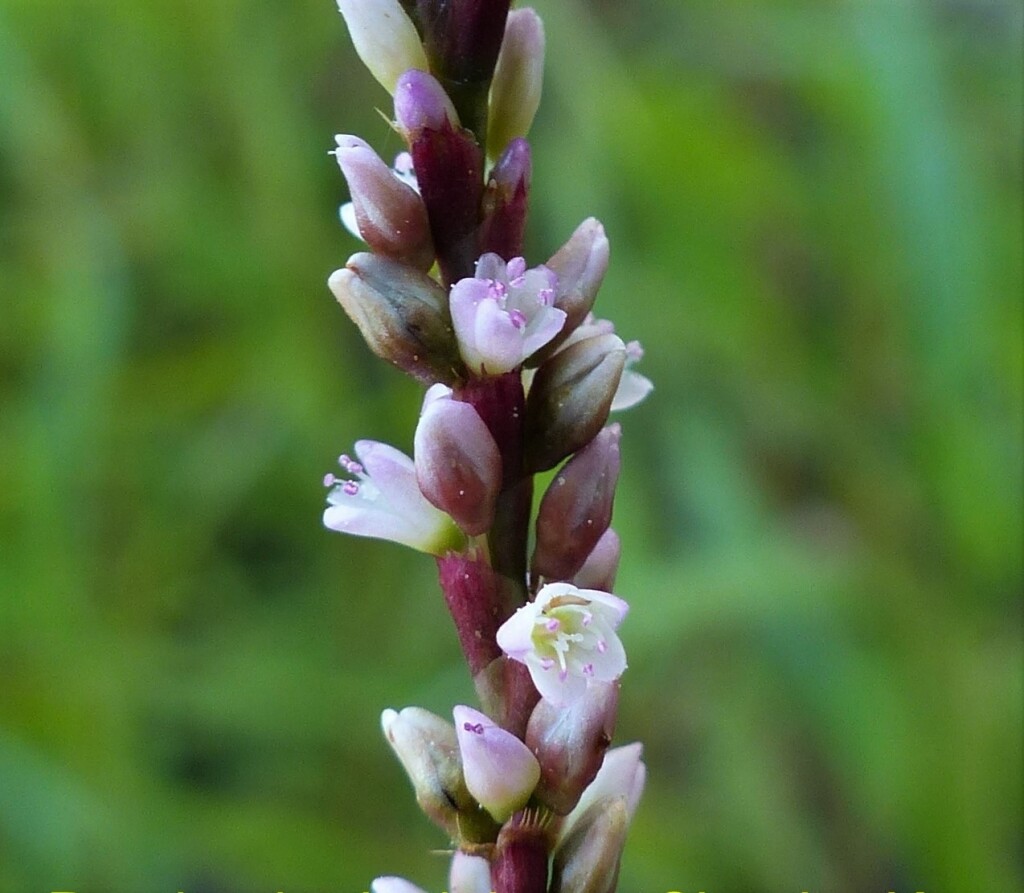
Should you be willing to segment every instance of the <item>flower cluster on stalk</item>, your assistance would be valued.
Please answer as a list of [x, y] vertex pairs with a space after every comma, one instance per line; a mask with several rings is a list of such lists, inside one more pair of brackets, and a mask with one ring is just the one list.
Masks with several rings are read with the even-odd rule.
[[[610, 523], [619, 470], [621, 430], [608, 414], [638, 404], [653, 388], [633, 367], [643, 354], [638, 342], [625, 342], [591, 311], [610, 259], [608, 239], [600, 222], [588, 218], [546, 262], [530, 266], [522, 252], [533, 161], [527, 135], [540, 98], [544, 51], [543, 23], [531, 8], [510, 9], [510, 0], [338, 0], [359, 57], [394, 99], [394, 129], [407, 145], [391, 166], [357, 136], [338, 135], [334, 153], [352, 196], [340, 213], [343, 224], [366, 245], [329, 278], [329, 287], [372, 351], [427, 387], [410, 457], [389, 445], [363, 439], [338, 460], [343, 474], [328, 474], [324, 525], [332, 530], [396, 542], [435, 556], [442, 591], [480, 700], [479, 709], [457, 704], [450, 721], [416, 707], [383, 711], [382, 730], [412, 782], [421, 810], [447, 834], [454, 850], [449, 889], [458, 893], [614, 893], [625, 836], [646, 776], [639, 744], [610, 749], [626, 655], [617, 631], [629, 608], [613, 591], [621, 545]], [[414, 893], [418, 888], [400, 878], [382, 877], [372, 883], [375, 893]], [[532, 515], [534, 475], [553, 470], [553, 476]]]

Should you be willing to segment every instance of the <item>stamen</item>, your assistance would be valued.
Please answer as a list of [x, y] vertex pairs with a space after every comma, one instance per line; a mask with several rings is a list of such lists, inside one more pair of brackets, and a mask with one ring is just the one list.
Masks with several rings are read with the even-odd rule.
[[592, 663], [588, 663], [583, 665], [581, 669], [584, 676], [592, 677], [594, 674], [594, 667]]
[[464, 730], [478, 735], [483, 735], [484, 729], [482, 723], [471, 723], [467, 722], [463, 724]]
[[489, 296], [499, 301], [504, 300], [507, 296], [507, 288], [505, 284], [496, 280], [488, 280], [488, 292]]
[[561, 624], [559, 620], [555, 618], [551, 618], [546, 625], [546, 629], [550, 632], [556, 632], [560, 628]]
[[509, 312], [509, 317], [515, 328], [522, 330], [527, 326], [527, 320], [525, 315], [519, 309], [514, 309]]
[[342, 490], [346, 495], [353, 496], [357, 495], [359, 491], [359, 484], [354, 481], [345, 481], [342, 485]]
[[554, 289], [547, 287], [539, 290], [537, 294], [538, 302], [543, 306], [549, 306], [553, 303], [554, 295]]
[[644, 357], [644, 351], [639, 341], [634, 340], [627, 343], [625, 347], [627, 359], [632, 362], [638, 362]]
[[555, 661], [550, 658], [542, 658], [540, 662], [541, 668], [544, 670], [549, 670], [555, 665]]
[[524, 274], [526, 270], [526, 263], [524, 257], [515, 257], [510, 260], [507, 265], [507, 272], [510, 279], [518, 278]]
[[596, 644], [596, 649], [599, 653], [604, 654], [607, 650], [607, 642], [603, 639], [599, 639]]
[[331, 487], [338, 483], [339, 479], [335, 475], [331, 473], [327, 473], [323, 479], [323, 485], [326, 487]]

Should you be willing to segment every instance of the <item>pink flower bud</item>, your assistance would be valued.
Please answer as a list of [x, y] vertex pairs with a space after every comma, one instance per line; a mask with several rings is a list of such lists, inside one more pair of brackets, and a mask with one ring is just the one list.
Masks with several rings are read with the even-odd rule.
[[531, 151], [526, 139], [518, 138], [510, 142], [490, 173], [489, 181], [483, 197], [483, 219], [480, 243], [482, 253], [494, 253], [508, 260], [523, 254], [523, 239], [527, 214], [531, 172]]
[[459, 123], [458, 115], [448, 96], [439, 82], [425, 70], [421, 70], [415, 69], [404, 71], [398, 79], [394, 95], [394, 107], [397, 126], [411, 145], [424, 129], [440, 130], [446, 127], [457, 128]]
[[581, 568], [610, 523], [620, 464], [619, 444], [622, 429], [616, 424], [602, 430], [592, 441], [569, 460], [551, 482], [540, 504], [536, 526], [537, 538], [532, 571], [534, 579], [568, 580]]
[[337, 148], [334, 153], [351, 191], [355, 217], [360, 235], [374, 251], [425, 272], [433, 265], [434, 251], [425, 206], [418, 192], [400, 179], [363, 140], [353, 136], [337, 135]]
[[526, 804], [536, 785], [540, 775], [540, 768], [535, 757], [523, 742], [491, 721], [489, 717], [467, 706], [455, 706], [453, 713], [466, 783], [471, 794], [497, 821], [504, 822], [517, 810]]
[[625, 346], [618, 336], [608, 333], [589, 338], [562, 349], [540, 366], [531, 384], [526, 407], [526, 469], [530, 472], [545, 471], [584, 446], [594, 438], [606, 422], [627, 358]]
[[471, 405], [452, 399], [452, 391], [439, 383], [427, 391], [415, 436], [414, 449], [416, 472], [421, 491], [433, 505], [450, 515], [468, 535], [475, 536], [487, 531], [493, 522], [495, 505], [502, 481], [502, 465], [500, 453], [489, 430]]
[[[589, 218], [580, 224], [566, 243], [550, 259], [547, 264], [559, 276], [559, 285], [554, 305], [567, 313], [566, 324], [559, 336], [531, 361], [531, 365], [550, 356], [570, 339], [579, 326], [585, 323], [608, 268], [610, 247], [602, 224], [594, 218]], [[614, 327], [608, 322], [601, 331], [614, 331]], [[597, 334], [601, 332], [595, 330], [588, 334]]]

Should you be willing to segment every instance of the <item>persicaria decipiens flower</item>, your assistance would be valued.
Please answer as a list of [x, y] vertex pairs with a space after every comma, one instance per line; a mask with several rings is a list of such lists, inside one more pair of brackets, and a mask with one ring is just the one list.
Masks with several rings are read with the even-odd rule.
[[538, 691], [544, 699], [556, 706], [568, 706], [586, 692], [589, 681], [610, 682], [619, 678], [627, 667], [625, 652], [616, 630], [628, 611], [628, 604], [618, 597], [598, 590], [580, 589], [572, 584], [563, 582], [545, 585], [538, 592], [534, 600], [518, 609], [497, 631], [497, 643], [507, 656], [526, 665]]
[[430, 504], [419, 489], [413, 460], [389, 445], [369, 440], [362, 440], [355, 443], [356, 461], [345, 454], [339, 458], [339, 464], [352, 477], [342, 480], [331, 474], [325, 475], [324, 484], [332, 488], [327, 496], [328, 506], [323, 515], [323, 525], [336, 531], [397, 542], [421, 551], [439, 555], [461, 544], [463, 536], [450, 517]]
[[452, 287], [450, 298], [451, 315], [461, 354], [470, 372], [479, 375], [496, 375], [510, 371], [556, 336], [565, 322], [566, 313], [553, 305], [558, 276], [544, 265], [527, 270], [524, 258], [514, 258], [506, 264], [497, 254], [489, 253], [482, 256], [477, 263], [475, 277], [462, 279]]

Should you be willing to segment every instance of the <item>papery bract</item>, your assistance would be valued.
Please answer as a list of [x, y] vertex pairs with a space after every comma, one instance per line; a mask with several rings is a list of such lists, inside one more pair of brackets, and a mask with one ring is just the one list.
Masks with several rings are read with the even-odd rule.
[[578, 588], [569, 582], [547, 584], [539, 590], [534, 600], [522, 607], [498, 629], [497, 642], [507, 656], [526, 665], [541, 696], [556, 706], [568, 706], [585, 693], [590, 679], [608, 683], [619, 678], [626, 668], [626, 656], [621, 642], [615, 631], [629, 610], [626, 602], [606, 592]]
[[506, 264], [497, 254], [489, 253], [482, 256], [477, 263], [475, 277], [460, 280], [451, 288], [450, 303], [452, 320], [462, 356], [471, 372], [480, 375], [497, 375], [512, 370], [556, 335], [564, 323], [566, 313], [552, 306], [557, 276], [544, 266], [527, 269], [523, 258], [514, 258]]
[[326, 527], [344, 533], [393, 541], [424, 552], [439, 555], [462, 544], [463, 537], [451, 518], [431, 505], [424, 497], [419, 488], [412, 459], [389, 445], [369, 440], [360, 440], [355, 445], [356, 461], [343, 454], [338, 461], [351, 478], [344, 481], [329, 473], [323, 482], [332, 488], [327, 496], [328, 508], [324, 511], [323, 522]]

